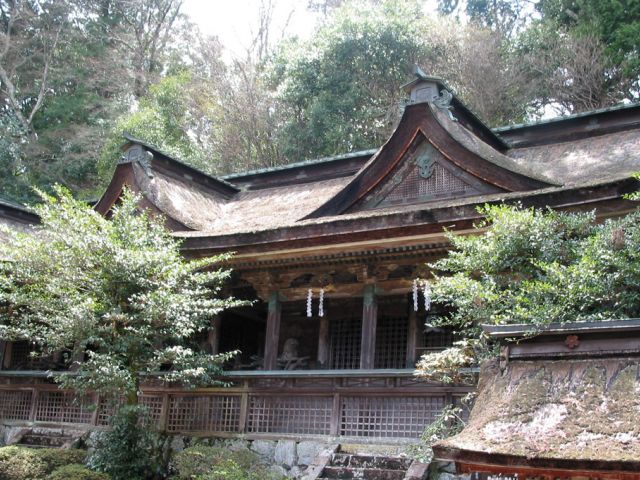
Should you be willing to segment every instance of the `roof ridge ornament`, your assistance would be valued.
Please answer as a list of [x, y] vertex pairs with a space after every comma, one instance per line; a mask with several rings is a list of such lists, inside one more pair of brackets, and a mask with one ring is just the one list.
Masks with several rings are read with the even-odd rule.
[[119, 164], [134, 163], [138, 163], [146, 174], [148, 178], [153, 178], [154, 176], [152, 169], [151, 162], [153, 160], [154, 156], [152, 152], [145, 149], [140, 144], [134, 144], [133, 146], [129, 147], [121, 158]]
[[451, 103], [453, 99], [453, 94], [445, 89], [440, 90], [440, 96], [434, 99], [432, 102], [438, 108], [446, 111], [450, 120], [456, 122], [458, 121], [456, 117], [454, 117], [451, 111], [452, 106]]

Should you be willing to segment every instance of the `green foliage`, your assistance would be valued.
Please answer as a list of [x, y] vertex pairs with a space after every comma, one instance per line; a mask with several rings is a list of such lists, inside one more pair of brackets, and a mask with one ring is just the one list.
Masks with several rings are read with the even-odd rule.
[[99, 436], [95, 447], [95, 451], [88, 460], [88, 465], [94, 470], [108, 474], [114, 480], [142, 480], [156, 478], [164, 473], [166, 469], [165, 448], [165, 439], [151, 427], [146, 408], [141, 406], [122, 406], [112, 418], [111, 425], [111, 430], [104, 432]]
[[471, 383], [475, 380], [475, 376], [470, 369], [476, 362], [476, 355], [474, 347], [477, 342], [473, 339], [466, 339], [454, 343], [453, 346], [442, 351], [423, 356], [418, 363], [416, 367], [416, 375], [428, 381], [460, 384]]
[[223, 363], [233, 354], [210, 356], [187, 347], [189, 339], [195, 334], [209, 328], [211, 317], [226, 308], [243, 303], [234, 300], [219, 298], [221, 287], [231, 272], [215, 266], [226, 256], [188, 262], [181, 255], [178, 243], [158, 219], [138, 210], [138, 198], [127, 192], [108, 220], [58, 187], [55, 196], [41, 195], [44, 203], [35, 208], [43, 221], [34, 234], [7, 232], [13, 239], [0, 245], [0, 257], [11, 260], [0, 265], [0, 304], [12, 306], [0, 311], [0, 337], [10, 339], [30, 339], [46, 353], [67, 349], [77, 352], [87, 351], [88, 361], [81, 363], [73, 374], [60, 374], [56, 379], [62, 385], [82, 393], [92, 391], [115, 397], [126, 395], [129, 403], [136, 403], [141, 376], [156, 373], [163, 367], [168, 381], [180, 382], [188, 387], [214, 383]]
[[594, 35], [601, 39], [606, 46], [606, 52], [613, 64], [623, 66], [625, 76], [637, 82], [640, 75], [640, 52], [638, 48], [640, 41], [640, 2], [632, 0], [544, 0], [539, 3], [538, 8], [544, 19], [573, 30], [582, 35]]
[[4, 480], [42, 480], [51, 472], [65, 465], [83, 462], [86, 456], [86, 452], [81, 450], [41, 449], [33, 449], [14, 446], [0, 448], [0, 478]]
[[195, 120], [191, 117], [190, 103], [192, 99], [192, 77], [190, 71], [184, 70], [171, 76], [166, 77], [156, 84], [151, 86], [147, 95], [140, 100], [139, 108], [135, 111], [125, 115], [118, 120], [103, 148], [101, 155], [100, 168], [104, 175], [110, 173], [121, 155], [120, 148], [123, 142], [122, 132], [127, 132], [152, 144], [168, 154], [196, 166], [205, 166], [201, 157], [202, 153], [189, 135], [189, 129]]
[[47, 480], [110, 480], [109, 475], [102, 473], [95, 472], [80, 464], [69, 464], [55, 469], [47, 478]]
[[379, 146], [399, 118], [399, 102], [402, 97], [400, 87], [410, 75], [412, 66], [417, 60], [421, 51], [421, 10], [418, 2], [389, 1], [376, 2], [348, 2], [335, 11], [309, 42], [292, 42], [281, 47], [269, 66], [272, 84], [277, 87], [280, 104], [286, 109], [278, 139], [283, 153], [290, 161]]
[[[433, 421], [424, 430], [420, 437], [420, 442], [409, 446], [408, 452], [410, 456], [423, 463], [430, 463], [433, 459], [433, 452], [431, 446], [440, 440], [444, 439], [457, 434], [463, 430], [465, 423], [462, 417], [463, 408], [452, 405], [446, 405]], [[464, 401], [468, 403], [472, 400], [467, 396]]]
[[198, 445], [184, 450], [176, 454], [172, 460], [172, 466], [178, 479], [219, 480], [275, 480], [281, 477], [269, 471], [266, 465], [261, 464], [257, 455], [245, 448], [237, 450], [230, 450], [223, 448]]
[[[556, 322], [637, 318], [640, 313], [640, 213], [636, 211], [624, 217], [596, 223], [594, 213], [564, 213], [505, 206], [489, 206], [481, 209], [486, 219], [477, 226], [486, 230], [485, 234], [473, 236], [448, 235], [453, 247], [448, 256], [432, 265], [437, 273], [433, 283], [434, 300], [448, 307], [449, 313], [436, 320], [438, 324], [452, 325], [466, 337], [480, 338], [480, 324], [529, 324], [533, 333], [541, 326]], [[424, 356], [419, 365], [420, 374], [432, 380], [440, 375], [451, 380], [456, 366], [466, 366], [472, 351], [463, 349]], [[480, 342], [473, 345], [476, 354], [487, 351]]]

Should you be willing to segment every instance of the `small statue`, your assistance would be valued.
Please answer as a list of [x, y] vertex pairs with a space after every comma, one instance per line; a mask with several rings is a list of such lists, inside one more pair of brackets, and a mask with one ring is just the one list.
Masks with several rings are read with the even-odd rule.
[[284, 343], [283, 352], [277, 360], [278, 366], [280, 369], [287, 370], [303, 369], [307, 366], [309, 358], [308, 356], [304, 357], [300, 357], [298, 352], [299, 342], [296, 338], [288, 338]]

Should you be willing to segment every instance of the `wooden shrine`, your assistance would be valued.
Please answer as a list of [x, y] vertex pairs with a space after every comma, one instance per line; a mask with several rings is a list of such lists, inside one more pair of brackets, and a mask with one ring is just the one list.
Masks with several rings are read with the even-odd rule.
[[[446, 404], [457, 403], [473, 386], [428, 384], [413, 377], [413, 368], [421, 353], [450, 346], [457, 333], [446, 329], [425, 329], [425, 321], [435, 310], [416, 309], [411, 295], [415, 279], [429, 277], [428, 263], [447, 253], [446, 229], [463, 235], [480, 233], [473, 226], [480, 218], [478, 207], [491, 202], [577, 211], [596, 210], [599, 219], [623, 214], [636, 207], [623, 196], [639, 188], [631, 174], [640, 169], [640, 106], [632, 105], [531, 124], [491, 130], [482, 123], [440, 80], [420, 75], [406, 87], [409, 99], [400, 122], [386, 143], [377, 149], [215, 178], [186, 165], [139, 139], [129, 136], [111, 182], [95, 208], [107, 216], [126, 186], [142, 196], [141, 207], [161, 216], [182, 244], [184, 256], [195, 258], [231, 251], [236, 252], [228, 264], [234, 272], [227, 292], [237, 297], [254, 301], [253, 305], [224, 312], [214, 320], [211, 334], [197, 340], [208, 352], [242, 351], [227, 367], [229, 388], [208, 388], [189, 391], [150, 381], [144, 388], [144, 399], [160, 426], [168, 431], [194, 435], [262, 437], [333, 437], [391, 441], [416, 438]], [[105, 425], [111, 412], [99, 397], [89, 397], [78, 403], [46, 379], [45, 369], [65, 367], [60, 358], [38, 366], [30, 360], [28, 342], [4, 345], [0, 377], [0, 417], [5, 424], [74, 424], [92, 428]]]

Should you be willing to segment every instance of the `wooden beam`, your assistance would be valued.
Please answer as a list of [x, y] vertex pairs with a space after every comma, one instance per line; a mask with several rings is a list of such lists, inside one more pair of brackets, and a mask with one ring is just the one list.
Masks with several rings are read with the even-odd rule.
[[266, 331], [264, 363], [263, 368], [265, 370], [275, 370], [277, 366], [278, 347], [281, 318], [281, 303], [279, 297], [278, 292], [273, 292], [269, 295], [268, 304], [268, 310]]
[[320, 318], [319, 331], [317, 360], [319, 367], [323, 369], [329, 368], [330, 335], [329, 320], [326, 315]]
[[420, 329], [419, 326], [419, 322], [417, 312], [413, 310], [413, 306], [411, 306], [408, 318], [407, 344], [406, 363], [406, 368], [414, 368], [417, 360], [417, 347]]
[[360, 369], [374, 369], [377, 317], [378, 306], [375, 291], [375, 285], [371, 284], [365, 286], [363, 294], [363, 305], [362, 328], [361, 346]]

